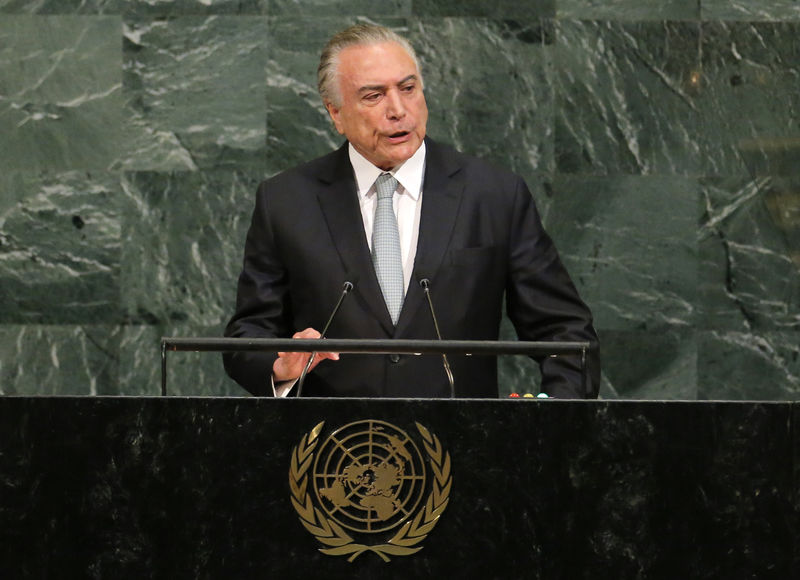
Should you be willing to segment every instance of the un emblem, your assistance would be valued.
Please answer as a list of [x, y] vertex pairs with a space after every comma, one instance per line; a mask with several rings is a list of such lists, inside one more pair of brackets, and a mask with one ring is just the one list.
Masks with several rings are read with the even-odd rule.
[[307, 433], [293, 450], [289, 475], [292, 502], [303, 526], [325, 546], [319, 550], [327, 555], [348, 556], [351, 562], [363, 552], [373, 552], [387, 562], [391, 556], [409, 555], [421, 550], [420, 544], [435, 525], [448, 503], [452, 480], [449, 454], [443, 450], [438, 438], [417, 422], [416, 427], [422, 439], [424, 453], [406, 432], [387, 422], [375, 420], [365, 420], [348, 424], [336, 430], [320, 444], [323, 421]]

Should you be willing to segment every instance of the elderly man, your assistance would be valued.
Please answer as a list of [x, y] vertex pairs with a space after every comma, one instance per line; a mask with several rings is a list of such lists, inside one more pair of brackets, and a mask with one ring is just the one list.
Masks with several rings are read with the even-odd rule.
[[[427, 109], [419, 64], [410, 43], [386, 28], [360, 24], [334, 35], [322, 53], [318, 73], [320, 95], [335, 127], [348, 141], [337, 151], [264, 181], [258, 190], [238, 287], [236, 311], [226, 330], [226, 336], [318, 338], [346, 280], [355, 284], [326, 334], [332, 338], [435, 339], [435, 328], [419, 282], [427, 278], [442, 335], [446, 339], [497, 340], [503, 302], [521, 340], [597, 341], [590, 311], [580, 299], [549, 237], [544, 231], [528, 188], [519, 177], [426, 138]], [[305, 383], [303, 396], [443, 397], [451, 390], [439, 356], [317, 354]], [[226, 372], [254, 395], [283, 395], [291, 388], [310, 356], [303, 353], [247, 353], [225, 354]], [[596, 397], [599, 383], [599, 360], [594, 350], [589, 358], [589, 375], [585, 392], [575, 356], [540, 359], [542, 390], [550, 396], [578, 398]], [[490, 356], [450, 357], [457, 397], [497, 397], [497, 361]]]

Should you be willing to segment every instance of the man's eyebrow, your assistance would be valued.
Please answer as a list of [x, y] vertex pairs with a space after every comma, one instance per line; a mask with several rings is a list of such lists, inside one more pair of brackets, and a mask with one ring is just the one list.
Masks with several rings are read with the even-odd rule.
[[[385, 89], [386, 85], [376, 84], [378, 85], [366, 85], [359, 88], [358, 92], [361, 93]], [[416, 74], [411, 74], [399, 81], [396, 85], [404, 85], [410, 81], [414, 81], [418, 80]]]
[[417, 80], [417, 76], [413, 74], [411, 74], [406, 77], [399, 82], [398, 85], [402, 85], [407, 83], [408, 82], [413, 80], [415, 81]]

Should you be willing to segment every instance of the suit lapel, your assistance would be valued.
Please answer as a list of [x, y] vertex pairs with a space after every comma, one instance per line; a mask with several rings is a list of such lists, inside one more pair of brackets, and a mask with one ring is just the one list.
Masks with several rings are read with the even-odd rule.
[[442, 263], [450, 242], [452, 232], [458, 216], [464, 184], [460, 174], [460, 166], [453, 157], [431, 140], [426, 138], [426, 163], [418, 241], [414, 268], [401, 315], [398, 321], [397, 335], [402, 336], [403, 331], [415, 320], [425, 299], [418, 280], [425, 278], [430, 279], [432, 294], [436, 292], [435, 277]]
[[317, 196], [334, 244], [339, 254], [347, 276], [356, 279], [354, 293], [373, 314], [389, 336], [400, 336], [416, 317], [425, 299], [419, 283], [420, 278], [428, 278], [435, 295], [435, 277], [444, 259], [458, 215], [464, 184], [460, 174], [461, 167], [452, 156], [430, 139], [426, 139], [426, 163], [418, 241], [414, 269], [397, 327], [392, 324], [375, 272], [364, 231], [354, 178], [348, 156], [346, 143], [331, 158], [331, 163], [326, 170], [320, 172], [321, 188]]
[[339, 254], [347, 276], [355, 284], [354, 293], [379, 321], [389, 336], [394, 335], [394, 328], [376, 276], [365, 234], [358, 199], [356, 185], [345, 144], [332, 158], [333, 162], [326, 171], [321, 171], [319, 178], [323, 185], [317, 195], [320, 206], [324, 215], [334, 244]]

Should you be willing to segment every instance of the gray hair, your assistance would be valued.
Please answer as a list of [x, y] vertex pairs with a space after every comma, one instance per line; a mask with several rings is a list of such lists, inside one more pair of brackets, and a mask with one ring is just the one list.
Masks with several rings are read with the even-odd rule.
[[355, 46], [395, 42], [404, 48], [413, 61], [420, 77], [419, 82], [422, 87], [421, 72], [417, 56], [412, 46], [407, 40], [388, 28], [371, 24], [357, 24], [339, 32], [330, 39], [321, 54], [318, 70], [318, 90], [324, 104], [331, 103], [337, 107], [341, 105], [341, 96], [337, 80], [338, 74], [339, 58], [341, 51], [348, 47]]

